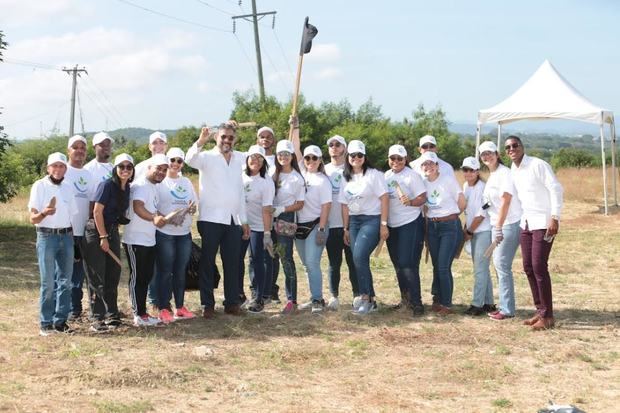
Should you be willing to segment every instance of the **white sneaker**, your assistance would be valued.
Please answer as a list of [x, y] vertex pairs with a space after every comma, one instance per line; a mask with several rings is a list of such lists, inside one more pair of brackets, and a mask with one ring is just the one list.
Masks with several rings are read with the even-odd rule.
[[312, 301], [310, 301], [298, 305], [298, 310], [306, 310], [311, 309], [313, 304]]
[[359, 308], [362, 302], [362, 300], [361, 296], [355, 296], [353, 300], [352, 306], [354, 311], [357, 311]]
[[366, 315], [371, 311], [373, 304], [369, 300], [365, 300], [361, 299], [361, 303], [357, 310], [353, 310], [353, 314], [358, 315]]
[[311, 313], [316, 314], [323, 312], [325, 304], [324, 305], [324, 300], [320, 299], [322, 300], [313, 300], [312, 305]]
[[378, 310], [378, 305], [376, 301], [372, 301], [370, 304], [371, 304], [369, 312], [377, 312]]
[[134, 326], [140, 327], [144, 327], [153, 326], [160, 324], [161, 322], [162, 321], [157, 318], [153, 317], [148, 314], [143, 315], [145, 316], [139, 316], [135, 315], [134, 318]]
[[328, 302], [327, 307], [328, 309], [333, 311], [337, 311], [339, 307], [339, 301], [338, 297], [331, 297]]

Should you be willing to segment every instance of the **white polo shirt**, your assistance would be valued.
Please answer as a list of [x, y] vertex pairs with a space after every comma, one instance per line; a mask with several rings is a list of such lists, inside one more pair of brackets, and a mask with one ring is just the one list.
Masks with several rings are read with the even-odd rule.
[[343, 223], [341, 205], [339, 201], [340, 186], [343, 179], [344, 163], [337, 166], [331, 163], [325, 165], [325, 173], [330, 181], [332, 193], [332, 203], [329, 218], [329, 228], [343, 228]]
[[199, 170], [199, 220], [228, 225], [231, 225], [231, 218], [237, 226], [247, 222], [247, 219], [242, 174], [242, 169], [245, 164], [245, 154], [234, 150], [228, 163], [217, 147], [202, 152], [195, 142], [187, 152], [185, 162], [192, 167]]
[[387, 188], [383, 174], [379, 171], [373, 168], [368, 168], [365, 174], [360, 173], [352, 175], [351, 180], [347, 182], [344, 178], [340, 188], [339, 200], [341, 204], [347, 204], [350, 215], [381, 215], [381, 204], [380, 197], [387, 192]]
[[563, 190], [562, 186], [556, 178], [550, 165], [545, 161], [535, 157], [531, 157], [524, 154], [521, 164], [518, 167], [513, 163], [511, 167], [511, 172], [517, 194], [523, 210], [520, 225], [521, 228], [525, 229], [526, 221], [530, 230], [543, 229], [547, 229], [552, 215], [560, 217], [563, 204]]
[[512, 195], [510, 204], [504, 225], [512, 224], [516, 222], [520, 221], [522, 213], [521, 204], [517, 195], [510, 169], [500, 163], [496, 170], [489, 175], [483, 194], [484, 198], [484, 202], [489, 202], [490, 206], [487, 210], [490, 217], [491, 224], [495, 226], [498, 220], [498, 216], [501, 203], [501, 197], [504, 193], [508, 193]]
[[391, 170], [386, 171], [384, 175], [387, 186], [390, 201], [389, 206], [388, 227], [399, 227], [408, 223], [412, 222], [418, 218], [421, 212], [421, 208], [415, 206], [403, 205], [397, 190], [397, 184], [403, 193], [411, 200], [426, 192], [422, 178], [410, 168], [406, 167], [398, 173], [395, 173]]
[[132, 183], [130, 190], [130, 200], [129, 213], [130, 223], [126, 225], [123, 233], [122, 242], [131, 245], [137, 245], [149, 247], [156, 245], [156, 225], [151, 221], [144, 220], [135, 213], [133, 207], [133, 201], [137, 200], [143, 202], [146, 210], [152, 214], [156, 213], [158, 202], [157, 186], [144, 177], [137, 182]]
[[70, 185], [74, 193], [74, 198], [77, 209], [73, 226], [73, 236], [83, 236], [85, 226], [90, 214], [90, 200], [94, 197], [94, 193], [97, 188], [90, 172], [84, 168], [77, 168], [67, 165], [67, 171], [64, 178]]
[[56, 197], [55, 213], [51, 215], [47, 215], [41, 222], [34, 225], [37, 227], [61, 229], [71, 227], [77, 212], [77, 207], [75, 203], [73, 191], [69, 182], [65, 179], [58, 185], [53, 184], [49, 178], [49, 176], [45, 176], [34, 183], [31, 189], [28, 205], [28, 210], [35, 209], [41, 213], [49, 204], [52, 198]]

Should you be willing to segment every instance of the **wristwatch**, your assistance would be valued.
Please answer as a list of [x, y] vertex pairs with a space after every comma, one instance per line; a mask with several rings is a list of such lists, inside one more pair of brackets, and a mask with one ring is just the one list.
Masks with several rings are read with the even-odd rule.
[[318, 230], [320, 232], [325, 232], [325, 228], [323, 228], [319, 227]]
[[387, 221], [381, 221], [381, 225], [383, 226], [387, 226], [388, 225]]
[[553, 219], [559, 222], [560, 221], [560, 217], [556, 215], [552, 215], [551, 218], [552, 219]]

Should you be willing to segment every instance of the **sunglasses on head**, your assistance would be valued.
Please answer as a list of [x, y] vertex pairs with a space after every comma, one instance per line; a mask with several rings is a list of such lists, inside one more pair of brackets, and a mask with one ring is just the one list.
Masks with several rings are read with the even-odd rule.
[[365, 155], [360, 152], [355, 152], [357, 153], [353, 153], [349, 154], [349, 157], [352, 158], [356, 158], [360, 159], [364, 158]]
[[521, 145], [518, 143], [514, 143], [512, 144], [508, 144], [505, 146], [505, 150], [508, 151], [512, 149], [516, 149]]
[[132, 171], [134, 168], [132, 164], [120, 164], [116, 166], [119, 168], [117, 169], [123, 170]]
[[305, 157], [304, 155], [304, 160], [307, 161], [317, 161], [318, 159], [318, 157], [314, 155], [306, 155]]
[[395, 155], [389, 157], [390, 160], [396, 162], [401, 162], [405, 159], [401, 156]]
[[431, 149], [436, 147], [437, 146], [432, 144], [428, 143], [421, 146], [422, 149]]
[[182, 158], [171, 158], [170, 161], [171, 165], [173, 163], [182, 164], [184, 162]]

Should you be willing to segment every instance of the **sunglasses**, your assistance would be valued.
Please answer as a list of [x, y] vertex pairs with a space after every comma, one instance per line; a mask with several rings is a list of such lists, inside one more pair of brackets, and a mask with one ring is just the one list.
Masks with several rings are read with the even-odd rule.
[[466, 173], [473, 172], [474, 170], [470, 168], [466, 167], [464, 167], [463, 166], [462, 171]]
[[335, 147], [337, 148], [342, 146], [343, 145], [339, 142], [334, 142], [327, 145], [330, 147]]
[[123, 170], [132, 171], [134, 168], [135, 167], [131, 164], [119, 164], [117, 166], [119, 170]]
[[259, 161], [263, 161], [264, 159], [262, 155], [258, 154], [253, 154], [249, 156], [252, 160]]
[[505, 146], [505, 150], [508, 151], [512, 149], [516, 149], [521, 145], [518, 143], [514, 143], [512, 144], [508, 144]]
[[307, 161], [317, 161], [318, 159], [318, 157], [314, 155], [306, 155], [308, 156], [304, 156], [304, 160]]
[[436, 145], [430, 144], [425, 144], [420, 147], [423, 149], [431, 149], [436, 147]]
[[291, 153], [287, 151], [280, 151], [282, 152], [278, 152], [277, 155], [279, 157], [290, 157], [291, 155]]
[[235, 135], [222, 135], [219, 137], [223, 140], [228, 140], [233, 141], [235, 139]]
[[349, 157], [352, 158], [356, 158], [361, 159], [365, 157], [365, 155], [360, 152], [355, 153], [349, 154]]
[[404, 158], [400, 156], [396, 156], [396, 155], [394, 156], [390, 156], [389, 159], [394, 162], [401, 162], [405, 159]]
[[182, 164], [184, 162], [182, 158], [171, 158], [170, 161], [171, 165], [173, 163]]

